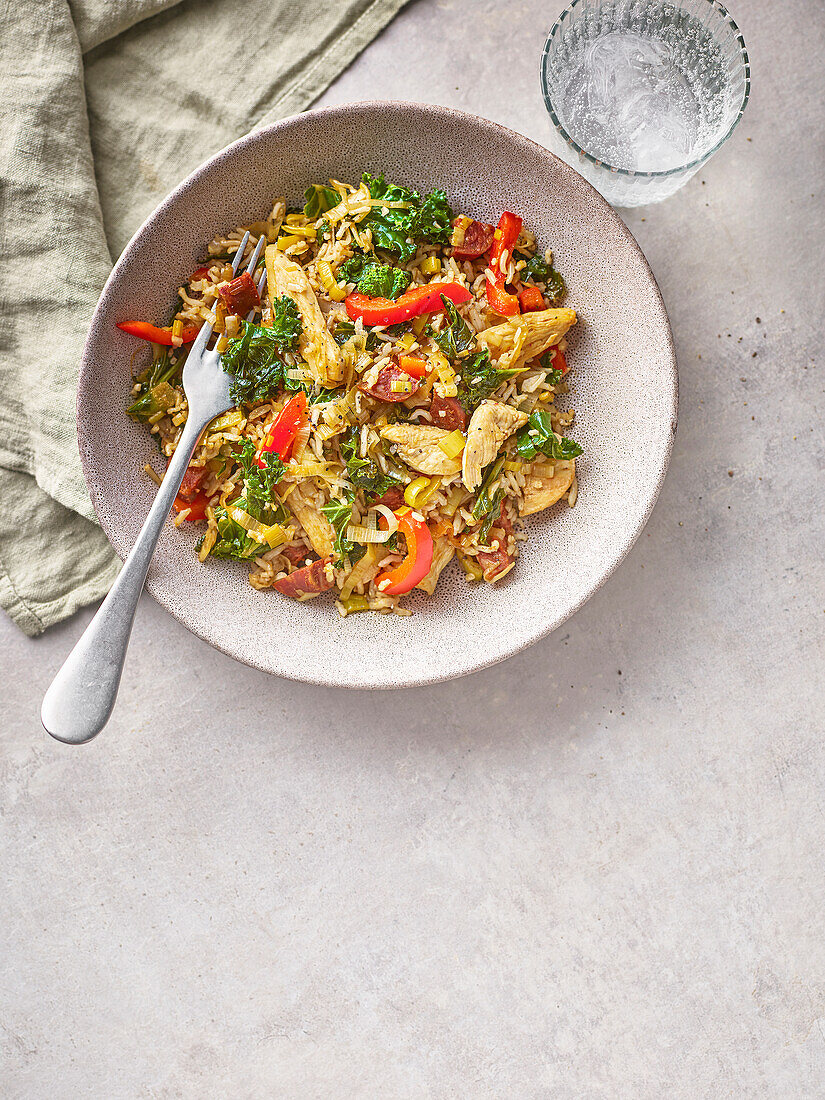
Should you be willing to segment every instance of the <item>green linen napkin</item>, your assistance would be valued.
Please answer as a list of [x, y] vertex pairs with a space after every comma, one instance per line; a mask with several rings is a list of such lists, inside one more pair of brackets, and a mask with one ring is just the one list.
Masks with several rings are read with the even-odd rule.
[[112, 263], [137, 227], [170, 189], [207, 157], [256, 126], [307, 108], [408, 0], [19, 0], [4, 7], [4, 49], [0, 67], [2, 105], [0, 253], [5, 264], [0, 286], [0, 605], [32, 636], [107, 592], [120, 565], [95, 521], [76, 450], [75, 399], [80, 356], [88, 323]]

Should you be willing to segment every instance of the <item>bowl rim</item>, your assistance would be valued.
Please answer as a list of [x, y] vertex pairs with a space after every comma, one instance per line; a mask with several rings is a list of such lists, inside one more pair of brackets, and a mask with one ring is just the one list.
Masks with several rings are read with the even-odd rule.
[[149, 575], [144, 588], [183, 626], [214, 648], [237, 661], [284, 679], [322, 686], [363, 690], [392, 690], [436, 684], [478, 672], [507, 660], [550, 634], [577, 612], [604, 584], [628, 554], [648, 520], [658, 498], [670, 462], [678, 418], [678, 374], [674, 340], [664, 300], [654, 274], [635, 238], [614, 209], [585, 178], [566, 162], [540, 144], [503, 125], [470, 112], [434, 104], [400, 100], [360, 100], [304, 111], [257, 127], [200, 163], [158, 204], [129, 239], [105, 283], [90, 322], [81, 361], [76, 402], [78, 442], [82, 468], [93, 507], [106, 537], [122, 561], [132, 547], [120, 552], [115, 537], [116, 524], [107, 522], [105, 510], [98, 507], [98, 491], [85, 442], [90, 429], [81, 416], [81, 405], [93, 364], [92, 352], [110, 288], [117, 282], [130, 252], [161, 212], [169, 209], [202, 174], [268, 134], [284, 130], [309, 117], [331, 119], [356, 113], [390, 109], [429, 113], [441, 119], [450, 119], [493, 128], [515, 145], [536, 151], [576, 175], [591, 193], [591, 199], [604, 208], [648, 274], [656, 306], [664, 322], [665, 338], [662, 354], [667, 356], [671, 386], [669, 416], [670, 426], [660, 458], [653, 491], [635, 525], [617, 543], [606, 570], [570, 605], [522, 637], [518, 642], [486, 660], [458, 661], [445, 673], [417, 675], [393, 684], [355, 677], [342, 684], [329, 677], [274, 670], [261, 661], [240, 656], [196, 626], [164, 599], [159, 586]]
[[727, 24], [739, 46], [744, 76], [744, 84], [742, 100], [735, 117], [722, 137], [703, 155], [675, 168], [653, 171], [626, 169], [597, 158], [583, 149], [570, 134], [558, 116], [547, 84], [547, 68], [552, 42], [561, 28], [563, 20], [576, 8], [588, 0], [571, 0], [570, 4], [556, 18], [545, 40], [540, 61], [540, 84], [545, 107], [555, 128], [567, 144], [581, 157], [595, 167], [605, 169], [613, 174], [633, 179], [660, 179], [678, 176], [698, 168], [711, 158], [727, 141], [732, 135], [742, 118], [750, 97], [750, 60], [742, 32], [725, 6], [718, 0], [706, 0], [709, 6], [717, 12]]

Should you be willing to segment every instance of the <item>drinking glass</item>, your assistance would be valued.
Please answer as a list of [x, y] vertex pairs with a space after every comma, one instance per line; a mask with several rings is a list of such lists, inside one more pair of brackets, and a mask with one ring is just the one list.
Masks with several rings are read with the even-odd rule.
[[613, 204], [626, 207], [658, 202], [676, 191], [721, 147], [734, 130], [747, 104], [750, 86], [749, 60], [741, 32], [719, 0], [681, 0], [677, 4], [656, 0], [574, 0], [556, 20], [545, 43], [541, 61], [541, 82], [546, 107], [558, 132], [573, 152], [572, 164]]

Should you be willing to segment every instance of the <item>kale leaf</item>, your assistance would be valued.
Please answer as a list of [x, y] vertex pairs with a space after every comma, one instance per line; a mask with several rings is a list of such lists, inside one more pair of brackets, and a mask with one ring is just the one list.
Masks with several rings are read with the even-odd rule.
[[[472, 517], [477, 520], [485, 516], [494, 509], [495, 495], [490, 494], [491, 487], [502, 471], [505, 459], [503, 455], [497, 458], [487, 469], [477, 493], [472, 510]], [[500, 502], [501, 496], [497, 498]]]
[[523, 460], [531, 461], [539, 452], [554, 460], [570, 460], [582, 454], [582, 447], [571, 439], [558, 435], [553, 431], [550, 412], [545, 409], [538, 409], [531, 414], [527, 423], [516, 435], [516, 451]]
[[358, 281], [357, 289], [361, 293], [372, 298], [380, 298], [395, 300], [407, 289], [411, 281], [411, 276], [409, 272], [387, 265], [373, 264], [365, 267]]
[[140, 422], [148, 422], [149, 418], [161, 411], [165, 411], [176, 399], [177, 395], [172, 387], [180, 380], [180, 373], [185, 354], [180, 359], [172, 357], [170, 348], [164, 348], [162, 352], [149, 368], [135, 379], [140, 387], [137, 396], [127, 409], [127, 414], [134, 420]]
[[370, 297], [379, 297], [395, 300], [407, 289], [412, 279], [411, 273], [388, 264], [382, 264], [373, 256], [358, 252], [342, 264], [337, 271], [338, 278], [355, 284], [357, 291]]
[[313, 184], [305, 190], [304, 198], [305, 204], [303, 210], [305, 216], [311, 220], [315, 220], [322, 214], [336, 206], [341, 202], [341, 196], [337, 191], [330, 187], [318, 184]]
[[376, 462], [369, 458], [361, 458], [358, 454], [359, 433], [353, 430], [339, 445], [341, 454], [346, 464], [349, 477], [354, 485], [370, 495], [381, 496], [391, 488], [401, 484], [400, 479], [388, 474], [384, 474]]
[[561, 300], [566, 292], [566, 284], [561, 274], [541, 256], [537, 254], [531, 257], [524, 253], [515, 253], [515, 260], [525, 260], [525, 266], [521, 271], [522, 277], [528, 276], [537, 281], [545, 284], [545, 288], [548, 296], [552, 301], [557, 302]]
[[[228, 515], [227, 508], [219, 507], [214, 510], [217, 526], [217, 539], [209, 554], [220, 559], [249, 560], [262, 552], [262, 545]], [[246, 501], [240, 497], [230, 506], [246, 510]], [[205, 535], [196, 543], [196, 549], [200, 551]]]
[[403, 262], [415, 256], [415, 243], [422, 240], [437, 243], [449, 243], [453, 213], [443, 191], [435, 189], [422, 199], [418, 192], [386, 182], [382, 173], [376, 176], [364, 172], [361, 182], [366, 185], [373, 199], [382, 199], [386, 202], [401, 202], [409, 204], [402, 208], [388, 208], [374, 207], [361, 226], [371, 229], [373, 246], [396, 254]]
[[440, 189], [435, 189], [425, 196], [418, 211], [416, 233], [416, 237], [427, 241], [447, 245], [451, 243], [453, 212], [447, 200], [445, 192]]
[[340, 564], [346, 557], [355, 562], [362, 556], [366, 548], [356, 544], [347, 539], [345, 533], [348, 526], [351, 522], [354, 499], [354, 490], [344, 490], [344, 496], [340, 499], [332, 498], [328, 504], [322, 506], [321, 511], [326, 515], [334, 530], [335, 534], [334, 543], [335, 563]]
[[494, 522], [500, 516], [500, 505], [505, 495], [505, 491], [504, 487], [500, 487], [494, 493], [492, 497], [489, 501], [489, 507], [482, 522], [479, 526], [477, 535], [479, 543], [486, 544], [490, 530]]
[[556, 385], [561, 382], [563, 375], [562, 370], [551, 367], [550, 365], [552, 353], [552, 348], [540, 356], [538, 361], [540, 368], [544, 370], [547, 382], [551, 385]]
[[471, 413], [484, 399], [488, 397], [507, 379], [515, 375], [516, 371], [500, 370], [492, 365], [487, 349], [470, 354], [477, 346], [476, 336], [461, 317], [453, 304], [443, 295], [442, 299], [449, 324], [437, 334], [430, 326], [428, 333], [455, 367], [461, 377], [457, 397], [467, 413]]
[[500, 506], [505, 494], [505, 488], [501, 486], [491, 493], [491, 488], [501, 473], [505, 459], [503, 454], [489, 466], [477, 493], [472, 512], [473, 519], [482, 520], [478, 530], [478, 539], [479, 543], [485, 543], [492, 525], [500, 513]]
[[476, 348], [477, 344], [476, 337], [468, 325], [459, 314], [455, 305], [443, 294], [441, 297], [448, 323], [447, 327], [436, 333], [430, 325], [428, 329], [428, 334], [438, 345], [444, 354], [452, 361], [456, 359], [461, 355]]
[[275, 299], [273, 305], [274, 306], [269, 331], [282, 350], [294, 349], [297, 345], [303, 326], [297, 306], [294, 300], [286, 294]]
[[302, 323], [295, 302], [286, 295], [275, 300], [271, 328], [243, 321], [243, 333], [231, 341], [222, 356], [222, 367], [234, 377], [229, 390], [235, 404], [251, 404], [264, 400], [281, 386], [284, 376], [281, 352], [295, 347], [302, 330]]
[[518, 370], [500, 370], [491, 363], [487, 350], [460, 361], [461, 381], [458, 386], [457, 399], [469, 414], [484, 400], [489, 397], [503, 382], [517, 374]]
[[246, 501], [245, 510], [254, 518], [267, 525], [286, 520], [288, 514], [275, 495], [275, 489], [285, 472], [285, 466], [280, 457], [273, 452], [263, 452], [262, 459], [266, 465], [262, 470], [256, 462], [257, 449], [251, 441], [245, 439], [235, 456], [243, 470], [244, 494]]
[[[339, 320], [332, 337], [338, 345], [342, 346], [355, 335], [355, 322], [348, 320]], [[364, 334], [366, 341], [365, 346], [366, 350], [373, 350], [377, 343], [377, 336], [371, 331], [365, 331]]]
[[325, 403], [332, 400], [341, 394], [339, 390], [320, 387], [314, 383], [290, 378], [285, 375], [284, 382], [284, 388], [291, 392], [297, 392], [302, 391], [307, 394], [308, 404], [316, 404]]
[[410, 207], [400, 208], [390, 208], [384, 213], [382, 207], [374, 207], [361, 224], [371, 230], [373, 246], [398, 255], [401, 260], [407, 260], [413, 257], [416, 251], [412, 233], [415, 226], [415, 205], [419, 200], [419, 194], [399, 186], [387, 184], [382, 174], [375, 177], [365, 172], [361, 180], [367, 187], [373, 199], [383, 199], [388, 202], [408, 202]]

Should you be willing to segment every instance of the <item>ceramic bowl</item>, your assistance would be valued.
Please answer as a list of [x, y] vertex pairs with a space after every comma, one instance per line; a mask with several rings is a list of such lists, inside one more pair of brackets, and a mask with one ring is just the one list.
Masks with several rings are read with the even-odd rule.
[[397, 102], [366, 102], [307, 112], [252, 133], [207, 161], [168, 196], [136, 234], [114, 267], [94, 315], [84, 352], [78, 399], [79, 447], [91, 497], [104, 531], [121, 558], [131, 549], [155, 491], [142, 466], [159, 455], [149, 434], [125, 415], [135, 342], [114, 326], [131, 317], [166, 322], [176, 298], [176, 289], [203, 258], [208, 241], [221, 232], [265, 216], [275, 195], [298, 204], [308, 183], [333, 177], [355, 181], [365, 168], [419, 189], [444, 188], [455, 208], [494, 224], [503, 209], [513, 209], [535, 230], [542, 249], [551, 245], [579, 319], [568, 344], [576, 422], [573, 434], [585, 450], [578, 462], [579, 492], [575, 509], [562, 503], [528, 521], [529, 537], [515, 568], [500, 586], [470, 585], [454, 562], [443, 575], [434, 598], [417, 593], [407, 602], [416, 612], [409, 617], [356, 614], [342, 620], [328, 597], [299, 605], [275, 593], [252, 590], [244, 565], [210, 560], [201, 566], [194, 553], [198, 530], [166, 527], [146, 582], [152, 595], [195, 634], [239, 660], [281, 676], [326, 685], [368, 688], [411, 686], [453, 678], [507, 658], [558, 627], [610, 576], [641, 531], [664, 479], [676, 422], [677, 380], [671, 331], [658, 287], [640, 249], [618, 216], [583, 178], [544, 148], [497, 124], [443, 107]]

